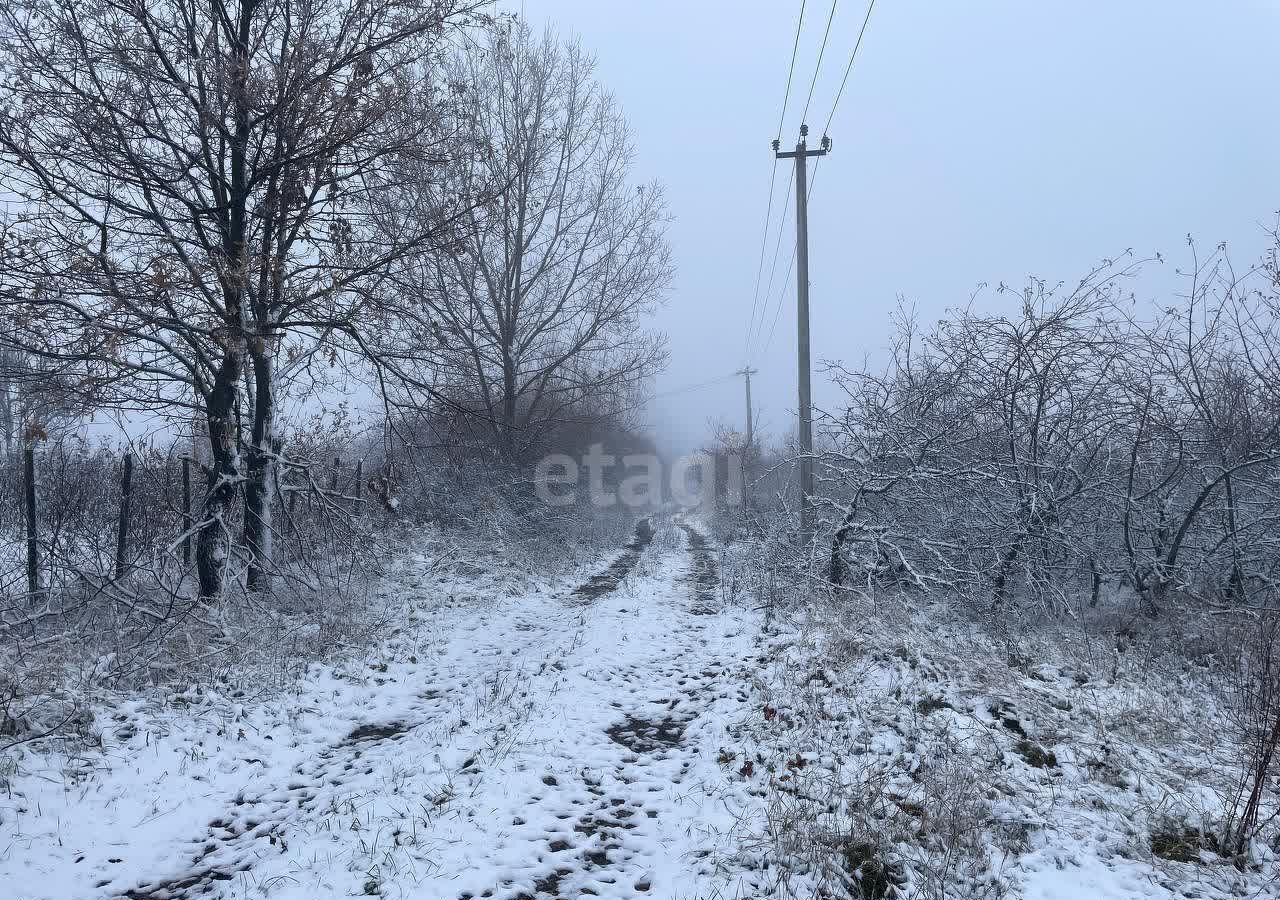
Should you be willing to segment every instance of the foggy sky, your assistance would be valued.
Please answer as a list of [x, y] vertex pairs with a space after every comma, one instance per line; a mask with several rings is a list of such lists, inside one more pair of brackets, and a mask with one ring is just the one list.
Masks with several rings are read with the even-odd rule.
[[[1186, 234], [1209, 246], [1227, 240], [1239, 262], [1253, 262], [1280, 205], [1275, 87], [1280, 83], [1280, 4], [1255, 0], [1210, 3], [1170, 0], [1045, 2], [1025, 0], [879, 0], [830, 131], [834, 152], [820, 164], [810, 208], [813, 360], [873, 358], [887, 343], [887, 320], [900, 295], [928, 321], [969, 300], [980, 284], [1020, 283], [1029, 275], [1076, 281], [1103, 256], [1160, 250], [1172, 261], [1137, 286], [1151, 298], [1173, 287], [1172, 266], [1186, 261]], [[782, 284], [795, 233], [788, 217], [763, 334], [783, 301], [771, 344], [746, 348], [772, 159], [799, 0], [732, 2], [728, 0], [508, 0], [537, 29], [550, 20], [597, 55], [600, 79], [622, 105], [635, 134], [637, 179], [664, 182], [674, 219], [670, 233], [678, 271], [672, 298], [655, 323], [669, 336], [672, 362], [655, 387], [661, 393], [730, 373], [748, 361], [760, 369], [752, 389], [765, 430], [776, 436], [791, 428], [796, 406], [794, 274]], [[741, 379], [655, 400], [649, 418], [663, 447], [680, 451], [704, 439], [708, 418], [740, 425], [744, 414]], [[816, 144], [866, 10], [864, 0], [840, 0], [808, 117]], [[830, 3], [808, 0], [782, 143], [794, 145]], [[770, 257], [790, 165], [779, 163]], [[1013, 302], [986, 289], [975, 304], [993, 310]], [[817, 379], [815, 404], [833, 398]]]

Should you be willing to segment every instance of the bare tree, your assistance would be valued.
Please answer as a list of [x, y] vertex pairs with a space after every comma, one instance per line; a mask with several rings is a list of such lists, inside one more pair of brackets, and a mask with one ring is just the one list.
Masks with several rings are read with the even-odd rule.
[[0, 28], [11, 51], [0, 92], [0, 188], [19, 198], [4, 265], [4, 340], [76, 383], [92, 383], [103, 402], [131, 410], [143, 405], [201, 421], [211, 455], [196, 552], [201, 597], [219, 596], [234, 543], [232, 510], [241, 490], [245, 499], [244, 540], [250, 551], [249, 585], [256, 585], [270, 559], [272, 481], [277, 461], [273, 448], [280, 368], [313, 355], [363, 350], [367, 303], [392, 260], [431, 241], [441, 222], [424, 214], [412, 232], [373, 227], [400, 168], [438, 159], [449, 150], [447, 98], [434, 75], [452, 27], [468, 20], [476, 4], [462, 0], [411, 0], [387, 5], [348, 0], [164, 0], [143, 4], [95, 0], [70, 5], [46, 0], [17, 0], [0, 10]]
[[1193, 244], [1186, 296], [1149, 325], [1130, 323], [1140, 344], [1117, 391], [1132, 411], [1124, 502], [1124, 545], [1134, 586], [1155, 610], [1171, 588], [1200, 587], [1239, 601], [1247, 600], [1249, 578], [1260, 578], [1276, 555], [1274, 482], [1280, 461], [1280, 341], [1275, 314], [1278, 305], [1272, 278], [1258, 285], [1259, 269], [1237, 274], [1221, 246], [1206, 259], [1198, 258]]
[[847, 578], [846, 544], [854, 547], [868, 577], [896, 577], [918, 587], [939, 585], [1004, 602], [1016, 579], [1046, 597], [1063, 579], [1092, 568], [1096, 555], [1087, 525], [1109, 480], [1107, 451], [1118, 423], [1108, 397], [1116, 361], [1124, 352], [1124, 338], [1107, 317], [1128, 267], [1103, 266], [1066, 292], [1036, 280], [1018, 295], [1017, 315], [985, 317], [962, 311], [924, 335], [909, 315], [900, 315], [893, 356], [884, 373], [834, 367], [835, 380], [851, 401], [843, 412], [824, 419], [831, 447], [825, 472], [848, 497], [833, 539], [830, 576], [838, 584]]
[[491, 30], [486, 47], [455, 57], [451, 74], [470, 98], [465, 111], [478, 144], [472, 156], [450, 167], [448, 179], [418, 188], [443, 197], [425, 208], [438, 208], [448, 196], [477, 197], [496, 187], [496, 201], [474, 211], [461, 237], [440, 255], [420, 255], [398, 271], [403, 291], [421, 300], [421, 317], [412, 332], [417, 357], [429, 360], [458, 404], [469, 409], [503, 455], [518, 459], [568, 420], [612, 414], [629, 406], [635, 389], [665, 358], [665, 340], [643, 328], [641, 319], [662, 300], [673, 270], [664, 231], [667, 211], [657, 185], [632, 185], [629, 180], [633, 155], [625, 122], [612, 99], [593, 78], [594, 63], [576, 44], [561, 42], [549, 33], [535, 40], [524, 27]]
[[1153, 615], [1171, 595], [1251, 605], [1251, 595], [1274, 589], [1280, 558], [1277, 488], [1280, 484], [1280, 338], [1273, 262], [1237, 275], [1221, 249], [1186, 272], [1189, 291], [1166, 308], [1139, 317], [1121, 287], [1136, 263], [1108, 263], [1067, 292], [1035, 281], [1021, 294], [1018, 315], [981, 317], [964, 310], [923, 334], [908, 317], [901, 319], [892, 360], [884, 372], [832, 368], [849, 403], [823, 421], [832, 450], [826, 456], [830, 506], [842, 510], [834, 528], [830, 576], [841, 584], [855, 563], [869, 579], [898, 579], [917, 587], [940, 586], [974, 599], [1008, 600], [1015, 592], [1070, 610], [1069, 597], [1085, 595], [1096, 606], [1104, 583], [1127, 584]]

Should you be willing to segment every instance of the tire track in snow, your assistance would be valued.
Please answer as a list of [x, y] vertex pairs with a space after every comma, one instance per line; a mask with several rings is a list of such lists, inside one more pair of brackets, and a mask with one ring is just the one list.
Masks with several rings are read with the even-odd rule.
[[716, 563], [710, 552], [706, 539], [699, 531], [684, 521], [680, 521], [679, 526], [687, 536], [692, 566], [688, 581], [692, 585], [694, 596], [690, 611], [697, 615], [707, 615], [716, 613], [721, 608], [717, 602], [716, 593], [720, 583]]
[[[727, 881], [711, 859], [726, 797], [742, 786], [729, 784], [719, 765], [719, 738], [730, 715], [747, 709], [745, 661], [750, 652], [740, 623], [730, 627], [734, 639], [719, 646], [710, 638], [718, 578], [705, 539], [692, 525], [677, 522], [687, 539], [683, 550], [654, 558], [644, 609], [632, 605], [646, 594], [643, 573], [622, 590], [617, 583], [593, 597], [599, 619], [568, 667], [575, 709], [567, 709], [560, 737], [537, 762], [545, 772], [520, 803], [510, 804], [513, 816], [492, 858], [508, 861], [507, 876], [480, 890], [461, 890], [457, 900], [537, 900], [599, 896], [626, 898], [684, 895], [692, 881]], [[657, 627], [641, 637], [646, 645], [629, 660], [621, 644], [629, 636], [617, 619], [634, 613]], [[601, 670], [598, 656], [613, 657]], [[687, 557], [687, 567], [677, 564], [678, 555]]]
[[575, 590], [574, 595], [588, 602], [614, 591], [634, 568], [645, 550], [651, 543], [656, 532], [649, 517], [638, 521], [635, 527], [632, 539], [626, 544], [622, 552], [604, 571], [593, 576], [585, 583]]

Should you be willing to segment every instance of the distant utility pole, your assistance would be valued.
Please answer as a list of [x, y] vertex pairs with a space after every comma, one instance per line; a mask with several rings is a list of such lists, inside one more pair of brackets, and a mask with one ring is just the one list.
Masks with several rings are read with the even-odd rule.
[[741, 478], [742, 498], [743, 502], [750, 506], [748, 491], [753, 445], [753, 409], [751, 399], [751, 376], [760, 370], [747, 366], [735, 373], [745, 376], [746, 418], [745, 441], [740, 468]]
[[746, 446], [748, 453], [753, 444], [753, 411], [751, 399], [751, 375], [758, 373], [757, 369], [748, 366], [734, 373], [745, 377], [746, 419]]
[[800, 543], [805, 547], [812, 541], [814, 527], [812, 503], [814, 488], [810, 370], [810, 352], [807, 200], [807, 183], [806, 164], [807, 158], [824, 156], [831, 150], [831, 140], [824, 135], [819, 149], [809, 150], [806, 145], [808, 130], [807, 125], [801, 124], [799, 140], [794, 151], [779, 152], [779, 141], [775, 139], [773, 143], [776, 159], [795, 159], [796, 185], [795, 189], [797, 238], [796, 252], [797, 292], [799, 414], [799, 441]]

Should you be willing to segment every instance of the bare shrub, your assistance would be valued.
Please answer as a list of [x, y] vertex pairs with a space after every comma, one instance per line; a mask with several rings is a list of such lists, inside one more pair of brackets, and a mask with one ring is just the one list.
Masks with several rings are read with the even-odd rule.
[[920, 821], [919, 839], [923, 852], [911, 858], [918, 875], [918, 888], [914, 895], [937, 900], [953, 897], [999, 897], [1004, 888], [992, 872], [987, 843], [994, 817], [986, 797], [989, 786], [984, 775], [968, 763], [966, 753], [949, 739], [928, 748], [919, 773], [920, 801], [912, 812], [918, 812]]
[[1268, 791], [1268, 783], [1280, 770], [1280, 609], [1266, 608], [1244, 627], [1243, 651], [1235, 675], [1229, 708], [1242, 763], [1237, 789], [1226, 804], [1220, 845], [1226, 852], [1243, 857], [1253, 839], [1280, 816], [1280, 805]]

